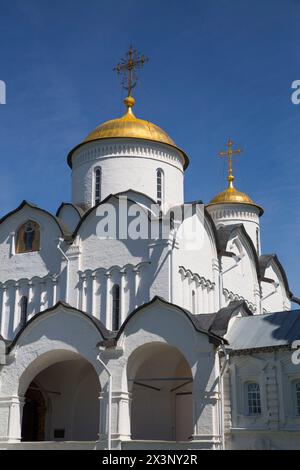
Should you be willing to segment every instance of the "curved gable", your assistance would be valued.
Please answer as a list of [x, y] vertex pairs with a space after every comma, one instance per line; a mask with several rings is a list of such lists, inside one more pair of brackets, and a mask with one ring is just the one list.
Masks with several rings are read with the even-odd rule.
[[243, 224], [236, 225], [230, 225], [223, 227], [218, 228], [218, 234], [219, 244], [221, 252], [221, 255], [226, 253], [230, 253], [230, 250], [228, 250], [228, 244], [233, 237], [236, 236], [240, 237], [241, 242], [247, 249], [248, 254], [252, 258], [254, 265], [256, 273], [258, 279], [260, 278], [260, 274], [259, 259], [254, 245], [251, 238], [245, 228]]
[[[155, 296], [151, 301], [140, 306], [135, 309], [126, 319], [119, 330], [114, 339], [115, 344], [116, 342], [117, 344], [121, 337], [128, 329], [131, 323], [135, 322], [136, 318], [144, 313], [147, 309], [151, 308], [162, 309], [160, 310], [166, 309], [173, 310], [174, 314], [178, 314], [185, 319], [185, 320], [195, 331], [203, 334], [208, 337], [210, 342], [218, 345], [222, 342], [222, 338], [212, 332], [211, 332], [200, 327], [195, 318], [191, 313], [179, 306], [174, 304], [170, 303], [161, 297]], [[159, 327], [158, 322], [153, 321], [153, 330], [155, 331], [156, 327], [160, 328]], [[166, 325], [168, 330], [172, 329], [170, 325]], [[181, 329], [177, 331], [181, 336]], [[164, 316], [162, 312], [161, 317]]]
[[[91, 209], [84, 215], [73, 234], [74, 242], [80, 244], [81, 256], [81, 267], [82, 271], [90, 269], [98, 269], [100, 266], [105, 269], [111, 268], [112, 260], [114, 265], [124, 266], [128, 264], [135, 266], [144, 260], [148, 260], [149, 256], [149, 237], [147, 231], [144, 239], [143, 237], [135, 239], [127, 234], [127, 230], [130, 230], [134, 221], [143, 218], [147, 225], [146, 230], [150, 225], [150, 221], [149, 212], [146, 208], [131, 200], [123, 201], [120, 196], [111, 195]], [[125, 216], [119, 217], [120, 212], [124, 203], [128, 205], [125, 209]], [[135, 209], [140, 212], [140, 216], [137, 214]]]
[[41, 208], [35, 205], [24, 200], [18, 207], [7, 214], [0, 219], [0, 225], [2, 224], [8, 219], [24, 209], [24, 208], [28, 208], [33, 210], [34, 211], [39, 211], [43, 214], [44, 214], [50, 217], [58, 227], [62, 236], [65, 238], [70, 238], [70, 233], [68, 230], [60, 220], [52, 214], [44, 209]]
[[260, 257], [261, 282], [262, 288], [262, 305], [265, 312], [272, 312], [290, 309], [290, 299], [292, 299], [293, 295], [290, 291], [286, 274], [276, 255], [272, 254], [273, 255], [264, 255]]
[[42, 322], [48, 322], [49, 318], [59, 315], [55, 318], [54, 323], [57, 323], [55, 330], [58, 333], [52, 338], [59, 341], [59, 337], [64, 336], [63, 332], [69, 329], [72, 331], [72, 337], [74, 334], [74, 323], [72, 327], [72, 320], [76, 317], [80, 324], [77, 335], [82, 336], [82, 327], [83, 323], [87, 323], [98, 335], [100, 340], [108, 340], [112, 333], [108, 331], [101, 321], [61, 301], [54, 306], [32, 317], [26, 324], [17, 334], [12, 342], [9, 344], [8, 349], [10, 351], [25, 341], [26, 335], [31, 335], [31, 332], [37, 329], [38, 333], [49, 334], [52, 328], [41, 326]]
[[[73, 239], [77, 238], [76, 237], [80, 232], [81, 228], [84, 224], [85, 222], [90, 216], [95, 215], [98, 208], [106, 204], [110, 203], [114, 204], [119, 201], [122, 195], [126, 196], [126, 194], [121, 193], [115, 194], [117, 195], [111, 194], [108, 196], [103, 200], [94, 206], [92, 207], [87, 211], [85, 213], [78, 224], [73, 234]], [[128, 203], [131, 204], [136, 204], [140, 206], [141, 210], [143, 210], [147, 216], [149, 218], [149, 214], [147, 210], [137, 202], [134, 201], [129, 198], [127, 198]]]
[[[61, 264], [61, 255], [57, 249], [57, 242], [58, 238], [62, 238], [68, 243], [70, 239], [70, 234], [61, 221], [48, 212], [30, 203], [23, 201], [19, 207], [9, 213], [0, 220], [0, 255], [1, 261], [0, 282], [5, 282], [9, 279], [18, 280], [22, 278], [26, 278], [30, 279], [34, 276], [42, 277], [59, 272]], [[17, 252], [17, 235], [19, 228], [29, 220], [39, 224], [39, 245], [36, 250], [29, 252]]]
[[259, 310], [259, 284], [260, 276], [257, 253], [251, 239], [245, 229], [243, 225], [231, 226], [222, 227], [218, 230], [220, 242], [222, 249], [221, 254], [222, 258], [223, 286], [225, 297], [227, 302], [231, 300], [245, 300], [253, 311]]
[[263, 255], [259, 257], [259, 266], [262, 279], [263, 278], [264, 278], [266, 273], [267, 267], [271, 265], [273, 262], [274, 268], [276, 265], [277, 271], [278, 269], [278, 274], [281, 278], [283, 284], [285, 288], [286, 292], [288, 296], [291, 296], [292, 294], [290, 290], [288, 281], [286, 273], [276, 254], [271, 254], [269, 255]]
[[58, 209], [56, 214], [57, 218], [63, 222], [68, 228], [71, 233], [73, 233], [79, 223], [81, 219], [84, 214], [84, 211], [79, 207], [73, 204], [69, 203], [62, 203]]

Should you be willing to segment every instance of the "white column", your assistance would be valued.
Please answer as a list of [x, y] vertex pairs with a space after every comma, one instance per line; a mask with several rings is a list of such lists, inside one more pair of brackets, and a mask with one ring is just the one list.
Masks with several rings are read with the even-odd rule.
[[41, 280], [37, 280], [35, 284], [35, 302], [36, 312], [34, 313], [39, 313], [41, 310], [42, 285], [42, 281]]
[[7, 330], [6, 332], [7, 326], [7, 296], [8, 298], [7, 291], [7, 287], [3, 285], [2, 290], [2, 307], [1, 326], [1, 335], [3, 338], [7, 338]]
[[138, 268], [134, 268], [133, 273], [134, 271], [134, 307], [135, 309], [138, 305], [138, 294], [140, 279], [140, 272]]
[[112, 329], [112, 324], [111, 305], [111, 275], [108, 271], [108, 273], [106, 273], [106, 304], [105, 321], [105, 325], [107, 329]]
[[188, 309], [190, 308], [190, 300], [189, 283], [189, 279], [188, 275], [185, 275], [183, 282], [183, 287], [184, 299], [183, 306]]
[[203, 279], [201, 279], [199, 287], [199, 308], [201, 313], [205, 313], [204, 310], [204, 283]]
[[87, 279], [85, 274], [83, 274], [82, 277], [82, 298], [81, 307], [82, 311], [86, 312], [87, 310]]
[[198, 278], [197, 280], [196, 278], [195, 283], [195, 300], [196, 312], [194, 313], [201, 313], [200, 306], [200, 299], [201, 285]]
[[58, 291], [57, 293], [58, 287], [58, 279], [55, 277], [53, 277], [52, 280], [53, 297], [53, 305], [55, 305], [57, 303], [58, 299]]
[[208, 313], [208, 289], [207, 284], [208, 283], [204, 282], [203, 287], [203, 311], [204, 313]]
[[219, 260], [217, 259], [213, 259], [212, 263], [213, 275], [213, 281], [215, 286], [214, 291], [213, 298], [214, 296], [213, 312], [217, 312], [221, 307], [220, 302], [220, 288], [219, 283], [221, 282], [220, 277], [220, 269]]
[[47, 303], [47, 282], [45, 279], [41, 279], [40, 284], [40, 305], [39, 310], [42, 311], [46, 310], [48, 306]]
[[53, 306], [54, 305], [53, 298], [53, 290], [52, 281], [51, 277], [47, 277], [45, 281], [45, 308], [49, 308]]
[[[111, 417], [111, 427], [112, 449], [120, 449], [122, 440], [129, 440], [131, 435], [130, 432], [130, 408], [131, 396], [128, 392], [122, 391], [118, 391], [112, 390]], [[99, 440], [97, 444], [97, 449], [107, 449], [108, 413], [108, 391], [106, 390], [100, 393], [100, 412], [99, 435]]]
[[93, 276], [91, 272], [90, 271], [86, 273], [86, 307], [85, 311], [91, 315], [93, 314]]
[[98, 282], [97, 273], [93, 273], [92, 278], [92, 315], [99, 319], [100, 319], [100, 306], [98, 301], [99, 297], [98, 292]]
[[192, 294], [193, 288], [193, 278], [190, 274], [188, 278], [188, 283], [189, 301], [188, 310], [193, 313], [193, 298]]
[[210, 283], [208, 281], [207, 286], [207, 312], [210, 313], [211, 313], [212, 300], [211, 295], [212, 297], [212, 287]]
[[113, 406], [115, 413], [116, 419], [112, 421], [115, 426], [114, 427], [112, 435], [112, 439], [119, 439], [126, 440], [130, 439], [130, 406], [131, 396], [128, 392], [120, 391], [113, 391], [112, 396], [112, 400]]
[[99, 428], [99, 439], [100, 447], [104, 449], [106, 448], [107, 450], [107, 442], [108, 432], [107, 434], [108, 428], [108, 391], [101, 391], [99, 396], [100, 406]]
[[14, 311], [13, 326], [13, 332], [15, 332], [18, 327], [20, 323], [20, 312], [21, 314], [20, 302], [21, 296], [20, 291], [20, 287], [19, 283], [16, 283], [15, 288], [15, 299], [13, 313]]
[[126, 316], [125, 307], [125, 284], [126, 278], [125, 280], [126, 274], [126, 272], [122, 271], [120, 273], [120, 323], [122, 324], [125, 320]]
[[33, 289], [34, 291], [34, 286], [32, 282], [30, 281], [28, 285], [28, 320], [33, 316], [34, 310], [33, 300], [34, 294]]
[[0, 414], [1, 418], [0, 435], [0, 441], [15, 442], [21, 442], [21, 432], [22, 414], [24, 402], [24, 398], [16, 396], [11, 396], [9, 397], [0, 397]]

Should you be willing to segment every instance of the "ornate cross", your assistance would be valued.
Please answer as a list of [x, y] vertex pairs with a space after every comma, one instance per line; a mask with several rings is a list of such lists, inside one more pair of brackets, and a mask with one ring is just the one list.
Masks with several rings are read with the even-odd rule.
[[119, 74], [123, 74], [122, 81], [122, 85], [124, 89], [128, 90], [128, 96], [131, 96], [131, 90], [135, 87], [137, 82], [136, 69], [142, 68], [144, 64], [148, 59], [143, 55], [139, 56], [138, 51], [134, 49], [131, 45], [128, 51], [125, 56], [113, 70]]
[[218, 156], [223, 157], [228, 157], [228, 175], [227, 179], [229, 183], [230, 187], [234, 186], [232, 185], [234, 178], [233, 174], [232, 161], [232, 156], [238, 154], [239, 154], [243, 151], [239, 148], [235, 150], [232, 149], [233, 143], [230, 138], [226, 145], [227, 145], [227, 149], [226, 151], [222, 151], [218, 153]]

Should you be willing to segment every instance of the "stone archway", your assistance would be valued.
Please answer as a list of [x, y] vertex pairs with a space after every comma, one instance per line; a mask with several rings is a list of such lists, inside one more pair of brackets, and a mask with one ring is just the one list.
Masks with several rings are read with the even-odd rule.
[[24, 383], [31, 379], [24, 395], [25, 401], [22, 419], [22, 441], [39, 441], [43, 440], [50, 441], [97, 441], [99, 431], [99, 400], [100, 388], [99, 379], [93, 367], [88, 361], [78, 354], [74, 353], [62, 354], [60, 358], [56, 353], [55, 360], [47, 360], [47, 355], [43, 358], [44, 368], [40, 363], [38, 369], [34, 363], [25, 374], [19, 386], [24, 387]]
[[193, 434], [193, 379], [191, 370], [186, 360], [179, 350], [166, 344], [152, 343], [138, 348], [129, 359], [128, 366], [128, 386], [132, 393], [131, 412], [131, 440], [148, 440], [185, 441], [191, 439]]

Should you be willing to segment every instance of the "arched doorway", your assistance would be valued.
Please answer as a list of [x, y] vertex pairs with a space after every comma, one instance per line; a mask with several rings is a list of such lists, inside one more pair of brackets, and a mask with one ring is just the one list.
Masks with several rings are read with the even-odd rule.
[[50, 441], [56, 440], [81, 441], [94, 441], [98, 440], [99, 424], [99, 401], [100, 387], [98, 377], [94, 369], [88, 361], [74, 353], [72, 359], [57, 361], [41, 370], [32, 380], [26, 391], [22, 420], [22, 431], [21, 435], [23, 441], [39, 441], [43, 440]]
[[45, 438], [45, 421], [47, 408], [46, 401], [41, 390], [37, 384], [33, 381], [28, 388], [25, 397], [25, 402], [23, 410], [22, 429], [21, 435], [22, 437], [22, 441], [43, 441]]
[[128, 372], [129, 388], [132, 392], [131, 415], [131, 440], [150, 440], [183, 441], [191, 439], [193, 434], [193, 403], [192, 388], [193, 382], [191, 370], [183, 355], [175, 348], [164, 344], [155, 343], [141, 347], [130, 358], [128, 366]]

